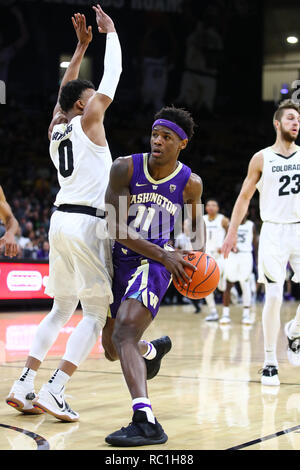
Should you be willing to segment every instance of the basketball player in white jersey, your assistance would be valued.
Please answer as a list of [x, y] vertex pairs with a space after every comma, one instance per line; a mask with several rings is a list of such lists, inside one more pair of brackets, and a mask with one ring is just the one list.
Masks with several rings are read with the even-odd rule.
[[253, 257], [252, 252], [254, 246], [255, 256], [257, 253], [257, 238], [255, 226], [253, 222], [247, 219], [248, 213], [242, 221], [242, 222], [237, 231], [237, 243], [235, 249], [229, 253], [229, 257], [225, 260], [224, 271], [225, 269], [226, 289], [223, 295], [223, 313], [219, 323], [223, 324], [227, 324], [231, 322], [230, 313], [230, 292], [235, 283], [239, 281], [242, 291], [243, 307], [242, 324], [253, 324], [250, 314], [251, 300], [251, 276], [253, 269]]
[[[71, 409], [65, 401], [64, 394], [65, 387], [70, 377], [90, 352], [97, 340], [106, 321], [109, 305], [113, 299], [111, 288], [111, 246], [109, 238], [105, 238], [106, 228], [104, 198], [112, 162], [110, 151], [106, 140], [103, 122], [104, 114], [114, 97], [122, 69], [122, 61], [120, 44], [113, 22], [98, 5], [94, 9], [99, 32], [106, 33], [106, 47], [104, 61], [104, 73], [98, 89], [90, 82], [77, 79], [81, 62], [92, 36], [91, 26], [87, 28], [84, 15], [77, 14], [72, 20], [79, 42], [69, 67], [65, 74], [59, 93], [58, 103], [55, 107], [50, 128], [50, 156], [57, 170], [60, 187], [55, 203], [57, 209], [52, 215], [49, 234], [50, 248], [49, 263], [50, 267], [49, 278], [45, 292], [54, 298], [53, 308], [39, 326], [21, 376], [14, 384], [6, 400], [9, 405], [22, 412], [36, 414], [45, 411], [64, 421], [78, 421], [79, 415]], [[59, 366], [48, 383], [44, 384], [36, 397], [34, 391], [34, 379], [37, 371], [48, 351], [55, 341], [61, 329], [77, 308], [80, 299], [84, 316], [69, 338], [65, 353]]]
[[[291, 100], [285, 100], [279, 106], [274, 116], [274, 125], [277, 136], [274, 145], [260, 151], [253, 156], [249, 165], [248, 173], [234, 207], [228, 232], [222, 248], [226, 259], [236, 242], [237, 229], [246, 213], [251, 199], [258, 188], [260, 195], [260, 213], [263, 223], [260, 235], [258, 258], [259, 282], [265, 283], [265, 303], [262, 314], [263, 326], [265, 359], [262, 374], [262, 384], [275, 386], [280, 384], [278, 373], [278, 364], [276, 352], [278, 336], [280, 328], [280, 312], [283, 296], [283, 287], [286, 274], [286, 266], [289, 261], [298, 281], [300, 280], [300, 148], [295, 143], [299, 133], [300, 108]], [[300, 306], [295, 317], [287, 326], [287, 331], [290, 351], [298, 352], [300, 335]]]
[[[219, 290], [223, 292], [227, 286], [224, 277], [224, 259], [221, 254], [221, 249], [229, 224], [229, 219], [219, 212], [219, 205], [217, 201], [213, 199], [211, 199], [206, 202], [205, 211], [206, 209], [206, 215], [204, 215], [204, 219], [206, 228], [206, 253], [212, 256], [217, 262], [220, 272], [220, 281], [218, 286]], [[211, 313], [206, 317], [206, 321], [217, 321], [219, 318], [214, 297], [214, 292], [205, 298], [205, 299]]]
[[5, 231], [4, 235], [0, 239], [0, 248], [4, 247], [4, 255], [11, 258], [17, 255], [18, 251], [18, 246], [15, 239], [15, 236], [19, 228], [19, 224], [13, 214], [10, 206], [7, 201], [3, 190], [0, 185], [0, 218], [3, 223], [5, 227]]

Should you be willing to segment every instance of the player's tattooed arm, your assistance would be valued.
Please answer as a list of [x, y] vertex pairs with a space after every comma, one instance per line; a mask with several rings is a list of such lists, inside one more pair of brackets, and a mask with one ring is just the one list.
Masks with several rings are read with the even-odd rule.
[[15, 239], [15, 235], [19, 228], [19, 224], [14, 216], [10, 207], [6, 200], [2, 187], [0, 185], [0, 218], [4, 223], [6, 230], [5, 234], [0, 238], [0, 247], [5, 247], [5, 255], [11, 257], [16, 256], [18, 251], [18, 246]]
[[194, 250], [205, 251], [206, 239], [206, 234], [205, 223], [203, 217], [203, 206], [201, 201], [203, 190], [203, 184], [201, 178], [196, 174], [192, 173], [188, 181], [183, 193], [183, 198], [187, 208], [188, 216], [191, 222], [192, 231], [191, 242]]
[[183, 259], [183, 254], [178, 252], [170, 252], [163, 249], [159, 246], [144, 239], [133, 229], [127, 223], [129, 206], [130, 204], [130, 183], [133, 172], [133, 164], [132, 157], [120, 157], [113, 163], [110, 174], [110, 178], [105, 197], [107, 215], [108, 230], [111, 237], [128, 248], [148, 258], [152, 259], [163, 264], [177, 282], [185, 284], [192, 279], [184, 272], [184, 267], [189, 267], [195, 270], [194, 266]]
[[234, 206], [227, 234], [222, 247], [222, 252], [225, 258], [227, 258], [231, 250], [236, 244], [237, 232], [238, 228], [246, 214], [251, 200], [256, 190], [256, 185], [261, 177], [263, 166], [263, 154], [260, 152], [255, 154], [250, 161], [247, 175], [243, 183], [241, 190]]
[[86, 26], [86, 22], [85, 15], [77, 13], [71, 18], [73, 25], [78, 41], [75, 51], [68, 67], [65, 73], [60, 86], [58, 95], [58, 99], [53, 111], [52, 120], [49, 127], [48, 132], [48, 136], [50, 140], [50, 138], [54, 125], [64, 122], [68, 122], [60, 106], [59, 101], [59, 97], [62, 89], [69, 81], [74, 80], [78, 78], [81, 64], [84, 56], [89, 44], [92, 40], [92, 26]]

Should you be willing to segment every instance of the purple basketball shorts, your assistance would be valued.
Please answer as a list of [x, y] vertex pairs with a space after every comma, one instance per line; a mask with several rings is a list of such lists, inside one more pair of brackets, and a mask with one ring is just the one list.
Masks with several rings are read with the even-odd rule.
[[146, 259], [140, 258], [122, 258], [114, 259], [114, 266], [113, 291], [114, 301], [110, 308], [112, 318], [116, 318], [117, 313], [121, 303], [128, 298], [134, 298], [140, 301], [151, 313], [153, 318], [156, 316], [161, 302], [168, 288], [171, 281], [171, 275], [167, 269], [160, 263]]

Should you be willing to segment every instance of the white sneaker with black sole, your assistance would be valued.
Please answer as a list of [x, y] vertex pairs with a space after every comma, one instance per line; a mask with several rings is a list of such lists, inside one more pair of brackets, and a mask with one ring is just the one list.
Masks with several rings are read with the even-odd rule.
[[261, 381], [262, 385], [271, 386], [278, 386], [280, 385], [280, 381], [278, 375], [278, 367], [274, 365], [267, 365], [260, 371], [261, 373]]
[[65, 400], [64, 395], [64, 386], [59, 393], [53, 393], [52, 389], [48, 383], [45, 383], [42, 387], [36, 398], [33, 401], [33, 405], [34, 407], [50, 414], [54, 416], [58, 419], [62, 421], [71, 422], [75, 422], [79, 420], [79, 414], [72, 410], [68, 404]]
[[25, 414], [40, 414], [44, 411], [39, 410], [34, 407], [32, 402], [36, 395], [32, 385], [27, 386], [26, 382], [22, 382], [18, 380], [14, 382], [14, 383], [6, 399], [6, 403], [13, 408], [18, 411]]
[[288, 346], [287, 355], [289, 362], [294, 366], [300, 366], [300, 336], [293, 335], [291, 332], [292, 326], [294, 320], [292, 320], [285, 324], [285, 333], [287, 337], [288, 342]]

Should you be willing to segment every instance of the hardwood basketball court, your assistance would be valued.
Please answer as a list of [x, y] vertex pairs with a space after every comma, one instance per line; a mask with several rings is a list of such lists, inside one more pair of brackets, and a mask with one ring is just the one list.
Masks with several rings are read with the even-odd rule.
[[[262, 304], [256, 304], [256, 323], [252, 326], [241, 326], [241, 306], [232, 307], [232, 324], [228, 327], [222, 327], [217, 323], [207, 323], [204, 319], [207, 313], [205, 305], [199, 315], [194, 314], [192, 305], [162, 307], [144, 339], [150, 340], [166, 334], [172, 338], [173, 348], [163, 361], [159, 375], [148, 383], [150, 397], [155, 414], [169, 436], [168, 442], [161, 446], [151, 446], [152, 450], [240, 449], [251, 450], [300, 449], [300, 369], [288, 364], [286, 353], [286, 339], [283, 332], [284, 323], [294, 316], [297, 303], [284, 303], [282, 310], [282, 329], [280, 335], [278, 356], [280, 363], [279, 375], [281, 382], [281, 387], [262, 387], [259, 372], [263, 363], [263, 343], [261, 319]], [[119, 362], [111, 363], [104, 358], [100, 342], [95, 347], [91, 355], [74, 375], [67, 387], [67, 400], [73, 409], [80, 413], [80, 421], [76, 423], [62, 423], [50, 415], [28, 416], [21, 415], [4, 402], [14, 380], [18, 378], [28, 351], [22, 349], [28, 346], [37, 325], [45, 312], [0, 313], [0, 395], [0, 450], [38, 449], [63, 450], [114, 450], [103, 441], [106, 435], [128, 424], [131, 419], [131, 399], [122, 375]], [[37, 376], [36, 392], [45, 381], [49, 380], [51, 372], [57, 367], [58, 359], [63, 352], [63, 341], [59, 342], [44, 362]], [[78, 310], [70, 327], [66, 326], [62, 335], [69, 335], [82, 314]]]

